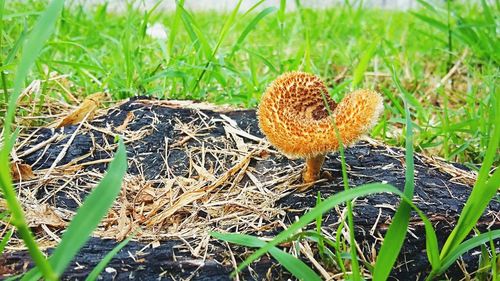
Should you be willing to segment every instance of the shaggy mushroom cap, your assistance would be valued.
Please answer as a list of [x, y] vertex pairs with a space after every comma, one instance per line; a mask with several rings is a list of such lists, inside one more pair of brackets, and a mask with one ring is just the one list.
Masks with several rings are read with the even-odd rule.
[[[339, 145], [333, 121], [338, 128], [342, 141], [345, 146], [351, 145], [370, 129], [374, 126], [383, 108], [381, 95], [371, 90], [359, 90], [348, 94], [338, 105], [331, 99], [326, 87], [319, 78], [311, 74], [300, 72], [290, 72], [282, 75], [273, 81], [262, 96], [258, 111], [259, 124], [262, 131], [275, 147], [288, 157], [293, 158], [310, 158], [337, 150]], [[331, 116], [325, 104], [331, 108]]]

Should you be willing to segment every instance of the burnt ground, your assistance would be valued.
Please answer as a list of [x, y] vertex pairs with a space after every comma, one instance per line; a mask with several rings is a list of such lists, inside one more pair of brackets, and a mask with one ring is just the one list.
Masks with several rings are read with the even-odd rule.
[[[102, 176], [116, 148], [114, 140], [117, 134], [123, 135], [127, 149], [129, 166], [120, 195], [107, 217], [65, 273], [63, 279], [72, 280], [83, 279], [109, 250], [133, 231], [138, 229], [137, 237], [118, 253], [101, 275], [104, 279], [228, 280], [235, 263], [240, 262], [253, 250], [225, 243], [209, 236], [209, 231], [238, 232], [271, 238], [316, 204], [318, 191], [325, 198], [343, 190], [339, 153], [329, 154], [323, 168], [333, 176], [321, 181], [303, 193], [298, 191], [303, 160], [288, 160], [270, 147], [259, 130], [254, 110], [232, 110], [199, 104], [134, 99], [107, 110], [90, 122], [56, 129], [34, 128], [22, 133], [15, 151], [22, 163], [32, 166], [35, 178], [17, 183], [25, 209], [33, 231], [48, 254], [57, 243], [53, 236], [60, 236], [78, 207]], [[475, 174], [462, 166], [415, 153], [415, 189], [414, 202], [433, 222], [441, 246], [453, 228], [470, 193]], [[376, 182], [390, 183], [402, 191], [404, 187], [404, 151], [367, 139], [346, 150], [349, 185], [353, 187]], [[372, 263], [399, 201], [395, 195], [384, 193], [356, 199], [354, 213], [356, 238], [362, 262]], [[420, 280], [430, 270], [425, 251], [425, 232], [420, 219], [413, 211], [410, 222], [410, 231], [391, 277], [401, 280]], [[19, 249], [14, 238], [0, 260], [0, 275], [5, 277], [21, 273], [32, 265], [27, 252]], [[243, 280], [285, 279], [291, 276], [271, 258], [264, 256], [239, 276]], [[477, 269], [478, 251], [469, 251], [443, 277], [456, 280]], [[333, 240], [345, 213], [345, 206], [339, 206], [323, 216], [323, 233]], [[477, 225], [479, 232], [499, 228], [500, 202], [493, 200]], [[311, 258], [319, 259], [312, 241], [301, 241], [300, 257], [311, 265]], [[324, 267], [325, 274], [341, 280], [338, 267]], [[282, 249], [296, 254], [295, 248], [286, 243]], [[364, 274], [369, 278], [370, 272], [365, 268]], [[311, 245], [311, 255], [305, 255]]]

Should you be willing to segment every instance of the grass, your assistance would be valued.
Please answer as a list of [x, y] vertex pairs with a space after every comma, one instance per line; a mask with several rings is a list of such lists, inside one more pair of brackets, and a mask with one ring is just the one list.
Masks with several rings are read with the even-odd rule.
[[[35, 62], [47, 39], [51, 36], [55, 29], [55, 24], [64, 4], [64, 0], [55, 0], [50, 3], [34, 25], [33, 29], [26, 38], [15, 76], [13, 89], [8, 98], [8, 102], [3, 125], [3, 145], [0, 151], [0, 185], [2, 192], [2, 196], [7, 202], [11, 217], [10, 222], [16, 229], [18, 233], [23, 240], [36, 266], [23, 276], [21, 280], [38, 280], [42, 276], [47, 280], [58, 280], [75, 255], [85, 243], [113, 203], [121, 188], [121, 182], [126, 170], [127, 165], [125, 148], [122, 140], [119, 141], [119, 147], [115, 158], [110, 165], [108, 172], [98, 185], [85, 200], [65, 232], [59, 244], [52, 255], [48, 258], [41, 252], [25, 219], [22, 208], [17, 198], [10, 172], [10, 165], [9, 156], [17, 135], [17, 130], [12, 134], [11, 127], [17, 105], [18, 98], [21, 94], [24, 82], [29, 71]], [[2, 250], [12, 235], [12, 231], [2, 238], [1, 246]], [[0, 5], [3, 14], [4, 1]]]
[[[4, 120], [3, 129], [3, 145], [0, 151], [0, 181], [3, 197], [6, 199], [11, 216], [11, 224], [16, 227], [37, 267], [48, 280], [56, 280], [56, 275], [40, 250], [26, 222], [22, 208], [17, 198], [14, 188], [10, 172], [10, 153], [16, 139], [17, 131], [12, 134], [11, 127], [14, 117], [17, 100], [21, 93], [24, 81], [30, 68], [33, 64], [44, 43], [53, 32], [56, 19], [63, 6], [63, 1], [54, 1], [48, 6], [46, 11], [40, 18], [35, 26], [31, 36], [27, 40], [26, 46], [23, 50], [14, 81], [13, 91], [9, 97], [7, 109]], [[4, 12], [4, 4], [2, 0], [2, 17]]]
[[[379, 251], [373, 273], [373, 280], [386, 280], [390, 273], [398, 256], [393, 253], [399, 253], [403, 245], [410, 219], [411, 205], [408, 203], [403, 201], [398, 208], [392, 220], [391, 225], [387, 231], [382, 246]], [[413, 127], [407, 102], [404, 100], [406, 127], [406, 147], [405, 161], [406, 167], [404, 192], [405, 196], [411, 200], [413, 198], [414, 188], [414, 169], [413, 136]], [[393, 79], [396, 84], [400, 83], [393, 72]], [[427, 254], [437, 253], [437, 251], [429, 252]], [[402, 97], [406, 96], [404, 92], [402, 92]], [[437, 243], [435, 243], [434, 247], [437, 247]]]
[[[63, 8], [63, 1], [0, 2], [1, 31], [0, 70], [3, 137], [3, 145], [0, 154], [0, 174], [3, 196], [8, 202], [12, 225], [24, 240], [37, 267], [23, 277], [29, 279], [43, 276], [48, 280], [55, 280], [63, 271], [112, 203], [126, 168], [125, 153], [122, 143], [107, 175], [81, 208], [52, 256], [46, 259], [38, 248], [25, 222], [8, 172], [9, 154], [17, 135], [10, 130], [16, 117], [44, 113], [43, 102], [49, 98], [75, 103], [68, 90], [79, 100], [93, 92], [105, 91], [116, 100], [138, 95], [147, 95], [161, 98], [192, 99], [254, 107], [265, 88], [278, 74], [291, 70], [304, 70], [318, 74], [327, 80], [334, 99], [338, 100], [351, 88], [375, 88], [383, 94], [386, 102], [384, 116], [373, 132], [373, 136], [395, 145], [406, 143], [406, 182], [404, 194], [388, 184], [373, 184], [349, 189], [342, 155], [345, 191], [318, 202], [317, 206], [269, 242], [239, 234], [213, 233], [215, 237], [234, 243], [260, 248], [239, 266], [239, 271], [267, 251], [300, 279], [316, 280], [321, 278], [298, 259], [275, 247], [284, 241], [313, 236], [324, 254], [338, 263], [345, 275], [350, 270], [355, 281], [361, 278], [356, 255], [350, 201], [357, 197], [382, 192], [391, 192], [403, 198], [386, 238], [375, 267], [365, 266], [374, 273], [374, 280], [386, 280], [404, 239], [409, 212], [416, 211], [425, 223], [428, 259], [433, 267], [428, 279], [440, 276], [462, 253], [500, 238], [499, 230], [481, 234], [465, 240], [500, 185], [499, 155], [500, 129], [500, 100], [498, 88], [499, 62], [497, 29], [498, 5], [489, 5], [484, 1], [466, 4], [449, 1], [444, 6], [434, 6], [419, 0], [423, 8], [412, 12], [375, 10], [342, 5], [335, 9], [311, 10], [297, 3], [298, 11], [286, 12], [284, 0], [276, 8], [256, 9], [261, 2], [247, 11], [240, 11], [240, 0], [235, 9], [227, 13], [210, 11], [194, 13], [184, 9], [182, 0], [178, 1], [176, 11], [165, 12], [155, 8], [148, 11], [137, 9], [138, 2], [128, 2], [125, 13], [114, 13], [106, 4], [89, 8], [70, 3]], [[456, 227], [440, 249], [432, 225], [411, 201], [413, 185], [413, 149], [463, 163], [480, 172], [478, 178]], [[323, 237], [319, 230], [314, 234], [300, 231], [313, 220], [321, 228], [318, 218], [333, 207], [346, 202], [348, 206], [349, 247]], [[40, 92], [21, 96], [25, 81], [43, 80]], [[35, 113], [16, 108], [19, 96], [22, 101], [29, 100], [39, 105]], [[157, 38], [149, 33], [153, 23], [163, 24], [168, 38]], [[497, 254], [491, 256], [482, 254], [482, 263], [490, 266], [492, 274], [496, 274]], [[68, 74], [70, 83], [66, 85], [47, 80], [54, 74]], [[0, 248], [5, 246], [13, 232], [9, 232], [1, 239]], [[351, 251], [349, 258], [341, 255], [346, 246]], [[96, 204], [102, 207], [98, 213], [89, 211]], [[82, 217], [94, 217], [84, 224]], [[101, 188], [108, 185], [115, 188], [108, 190]]]
[[[450, 23], [452, 37], [448, 38], [446, 6], [428, 8], [413, 12], [360, 9], [344, 5], [336, 9], [314, 10], [303, 7], [294, 12], [284, 12], [285, 0], [280, 7], [246, 11], [236, 9], [228, 13], [212, 12], [191, 12], [184, 9], [180, 0], [176, 11], [167, 12], [156, 9], [144, 12], [136, 8], [139, 2], [129, 2], [124, 13], [113, 13], [106, 4], [90, 8], [82, 7], [71, 3], [66, 6], [57, 25], [55, 34], [44, 48], [33, 70], [29, 73], [28, 80], [48, 78], [51, 72], [70, 75], [70, 90], [79, 98], [105, 89], [115, 100], [137, 95], [145, 95], [173, 99], [195, 99], [253, 107], [257, 104], [262, 91], [281, 72], [300, 69], [316, 73], [327, 80], [335, 99], [339, 100], [348, 89], [362, 87], [375, 88], [385, 95], [386, 111], [383, 120], [373, 132], [373, 136], [395, 145], [404, 145], [404, 111], [401, 101], [394, 95], [400, 91], [391, 80], [392, 66], [405, 90], [415, 124], [415, 150], [467, 164], [475, 170], [483, 158], [489, 135], [488, 109], [491, 105], [492, 97], [498, 93], [496, 83], [499, 73], [495, 35], [491, 33], [491, 15], [498, 11], [494, 6], [488, 6], [488, 13], [474, 13], [482, 6], [471, 4], [450, 3], [451, 13], [455, 16]], [[25, 3], [10, 0], [5, 6], [0, 61], [2, 65], [2, 88], [11, 89], [14, 71], [19, 62], [19, 43], [45, 6], [45, 1], [32, 1]], [[60, 85], [48, 82], [33, 100], [41, 105], [48, 96], [72, 102]], [[166, 39], [148, 35], [148, 27], [156, 23], [163, 24], [167, 33]], [[457, 62], [460, 66], [451, 76], [451, 82], [439, 83]], [[19, 112], [20, 116], [33, 112]]]

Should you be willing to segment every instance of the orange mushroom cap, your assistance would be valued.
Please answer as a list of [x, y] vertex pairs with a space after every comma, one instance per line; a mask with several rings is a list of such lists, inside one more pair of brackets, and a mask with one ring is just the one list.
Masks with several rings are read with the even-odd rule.
[[[346, 95], [338, 105], [332, 100], [323, 82], [317, 77], [311, 74], [300, 72], [290, 72], [282, 75], [272, 82], [262, 96], [258, 111], [259, 126], [270, 142], [285, 155], [291, 158], [309, 158], [337, 150], [339, 145], [333, 121], [338, 128], [343, 144], [347, 146], [352, 144], [375, 125], [383, 109], [382, 98], [378, 93], [370, 90], [358, 90]], [[331, 117], [326, 107], [327, 102], [332, 112]]]

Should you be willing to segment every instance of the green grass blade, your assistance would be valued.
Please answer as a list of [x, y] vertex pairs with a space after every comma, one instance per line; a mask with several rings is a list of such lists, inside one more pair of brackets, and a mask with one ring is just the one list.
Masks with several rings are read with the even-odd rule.
[[256, 28], [257, 24], [265, 17], [270, 14], [276, 11], [278, 9], [275, 7], [269, 7], [263, 10], [252, 19], [240, 35], [229, 56], [229, 57], [233, 56], [236, 51], [238, 51], [248, 35], [252, 30]]
[[[373, 280], [386, 280], [388, 277], [399, 254], [405, 239], [409, 222], [411, 207], [406, 202], [402, 201], [394, 216], [393, 220], [386, 234], [381, 248], [377, 257], [373, 276]], [[406, 120], [406, 148], [405, 161], [406, 165], [404, 194], [409, 198], [413, 198], [414, 186], [414, 171], [413, 148], [413, 133], [411, 117], [406, 99], [403, 99], [404, 103]]]
[[447, 258], [450, 253], [466, 238], [492, 199], [498, 191], [498, 187], [500, 186], [500, 169], [497, 169], [490, 179], [483, 185], [474, 187], [473, 191], [468, 199], [456, 225], [452, 232], [446, 241], [440, 256], [443, 259]]
[[354, 89], [358, 87], [363, 80], [364, 79], [364, 75], [367, 69], [371, 60], [374, 56], [376, 52], [378, 44], [378, 42], [373, 42], [366, 50], [360, 60], [358, 64], [354, 70], [353, 75], [352, 88]]
[[430, 4], [423, 0], [418, 0], [416, 1], [430, 11], [434, 12], [435, 13], [437, 12], [433, 5]]
[[[441, 274], [445, 272], [459, 257], [465, 253], [470, 250], [486, 243], [489, 241], [493, 240], [500, 238], [500, 230], [494, 230], [489, 232], [480, 234], [474, 237], [467, 240], [456, 247], [442, 260], [442, 264], [437, 274]], [[496, 251], [493, 247], [491, 251]]]
[[168, 39], [168, 56], [167, 61], [170, 63], [172, 60], [174, 50], [175, 40], [178, 33], [179, 27], [179, 21], [181, 20], [182, 10], [181, 8], [184, 4], [184, 0], [178, 0], [176, 4], [176, 9], [173, 22], [170, 29], [171, 30]]
[[[281, 250], [276, 247], [270, 247], [269, 253], [283, 266], [291, 273], [300, 280], [309, 280], [318, 281], [322, 280], [312, 269], [299, 259]], [[256, 237], [248, 235], [242, 234], [233, 234], [229, 233], [225, 234], [216, 232], [212, 232], [211, 235], [216, 238], [222, 240], [232, 243], [248, 247], [264, 247], [267, 243], [263, 241]]]
[[395, 69], [392, 65], [388, 66], [390, 67], [392, 79], [395, 85], [398, 90], [403, 96], [405, 100], [408, 104], [416, 108], [418, 118], [419, 120], [423, 120], [424, 123], [428, 118], [425, 113], [425, 109], [415, 96], [410, 93], [403, 87], [399, 78], [396, 73]]
[[[356, 243], [354, 229], [354, 221], [352, 201], [350, 200], [346, 202], [347, 212], [347, 220], [349, 228], [349, 237], [351, 265], [352, 279], [355, 281], [361, 280], [361, 276], [360, 271], [358, 259]], [[340, 152], [341, 158], [342, 176], [343, 180], [344, 190], [350, 190], [349, 183], [347, 172], [346, 163], [344, 149], [340, 136], [338, 129], [336, 127], [336, 132], [339, 143]]]
[[285, 21], [286, 9], [286, 0], [280, 0], [280, 4], [278, 14], [278, 20], [281, 24], [282, 23]]
[[399, 114], [403, 116], [405, 113], [405, 111], [404, 106], [401, 105], [399, 100], [396, 95], [394, 95], [390, 89], [384, 87], [382, 90], [383, 94], [389, 98], [391, 102], [392, 106], [390, 109], [395, 113]]
[[348, 279], [348, 277], [346, 267], [342, 258], [341, 243], [341, 239], [343, 227], [345, 222], [345, 218], [342, 218], [336, 229], [335, 234], [335, 244], [334, 249], [338, 264], [343, 274], [343, 279]]
[[12, 236], [14, 232], [14, 228], [11, 228], [5, 235], [0, 242], [0, 255], [2, 254], [7, 244]]
[[[316, 220], [316, 232], [318, 235], [318, 251], [320, 255], [320, 257], [323, 261], [325, 258], [325, 250], [323, 236], [321, 235], [322, 233], [322, 223], [323, 219], [322, 215], [320, 216], [318, 216]], [[316, 205], [320, 203], [321, 203], [321, 193], [322, 192], [318, 191], [317, 196]]]
[[[3, 95], [5, 102], [8, 100], [7, 79], [4, 71], [0, 69], [0, 77], [2, 85], [1, 89], [3, 90]], [[4, 27], [4, 18], [5, 4], [5, 0], [0, 0], [0, 30], [3, 34]], [[4, 51], [0, 50], [0, 67], [2, 67], [7, 63], [4, 63], [3, 58], [3, 52]], [[4, 35], [0, 33], [0, 46], [3, 46], [3, 39]], [[0, 101], [1, 99], [3, 97], [0, 97]]]
[[[493, 277], [493, 281], [498, 281], [500, 278], [500, 274], [498, 274], [498, 270], [500, 269], [500, 266], [492, 266], [491, 269], [491, 274]], [[491, 265], [498, 265], [497, 260], [498, 262], [498, 252], [497, 254], [496, 250], [492, 250], [492, 256], [490, 262]], [[494, 240], [492, 239], [488, 242], [490, 242], [490, 249], [495, 249], [495, 247]]]
[[213, 50], [207, 38], [197, 23], [189, 12], [185, 10], [183, 6], [177, 6], [181, 11], [181, 17], [183, 21], [184, 25], [199, 56], [201, 62], [204, 54], [205, 64], [202, 70], [198, 77], [194, 82], [194, 84], [191, 88], [191, 92], [195, 93], [201, 81], [208, 69], [212, 61], [217, 49], [219, 46], [218, 44]]
[[494, 116], [495, 120], [492, 124], [492, 133], [484, 159], [475, 185], [461, 213], [457, 224], [443, 246], [440, 256], [442, 260], [457, 246], [466, 238], [492, 199], [498, 191], [500, 184], [500, 169], [497, 169], [488, 180], [489, 171], [490, 171], [500, 144], [500, 115], [498, 111], [500, 107], [500, 99], [493, 96], [493, 105], [490, 110], [490, 116]]
[[278, 74], [279, 72], [276, 67], [272, 64], [272, 62], [261, 54], [249, 49], [244, 49], [246, 48], [242, 49], [247, 52], [249, 54], [256, 57], [262, 61], [269, 69], [270, 70], [275, 73]]
[[[206, 59], [207, 61], [204, 68], [201, 72], [194, 86], [192, 91], [195, 92], [208, 69], [212, 61], [215, 57], [221, 45], [228, 33], [231, 27], [234, 23], [238, 14], [238, 12], [242, 2], [242, 0], [239, 0], [236, 5], [231, 14], [226, 19], [222, 28], [219, 34], [220, 34], [215, 46], [212, 51], [207, 43], [204, 45], [208, 46], [203, 48], [207, 54]], [[202, 47], [205, 39], [202, 33], [198, 34], [197, 30], [199, 30], [199, 28], [193, 20], [194, 30], [197, 36], [202, 43]], [[215, 78], [223, 85], [227, 84], [226, 83], [221, 73], [215, 72]], [[210, 77], [207, 79], [210, 80]]]
[[16, 71], [14, 82], [13, 91], [9, 98], [7, 109], [3, 123], [3, 146], [0, 152], [0, 183], [2, 191], [12, 215], [12, 223], [17, 229], [36, 265], [47, 280], [55, 280], [56, 277], [51, 267], [39, 249], [29, 228], [26, 223], [23, 211], [18, 200], [17, 200], [10, 173], [9, 158], [17, 133], [11, 134], [11, 127], [15, 113], [17, 100], [21, 93], [23, 86], [25, 80], [31, 67], [34, 63], [44, 45], [45, 41], [49, 38], [55, 29], [56, 22], [60, 14], [64, 4], [64, 0], [53, 0], [47, 7], [45, 11], [41, 14], [29, 35], [24, 45], [19, 64]]
[[[410, 216], [411, 207], [409, 203], [402, 201], [387, 232], [381, 249], [377, 258], [374, 275], [374, 280], [386, 280], [398, 256], [406, 235]], [[407, 198], [413, 198], [414, 188], [414, 166], [413, 153], [414, 155], [413, 142], [414, 137], [413, 128], [413, 124], [407, 101], [403, 98], [404, 103], [406, 130], [406, 149], [405, 160], [406, 164], [405, 177], [405, 184], [404, 193]], [[428, 258], [434, 269], [440, 267], [439, 258], [439, 250], [437, 240], [434, 229], [423, 213], [419, 214], [424, 221], [426, 234], [426, 245]], [[399, 80], [394, 80], [404, 96], [406, 92], [402, 90]], [[396, 78], [394, 72], [392, 77]]]
[[415, 12], [411, 12], [414, 16], [426, 23], [439, 30], [446, 32], [448, 31], [448, 27], [447, 24], [441, 22], [433, 18]]
[[[5, 2], [5, 0], [0, 0], [0, 30], [4, 31], [3, 30], [4, 24], [3, 20], [4, 21]], [[2, 43], [3, 37], [4, 36], [0, 37], [0, 43]]]
[[[356, 281], [361, 279], [358, 259], [357, 254], [357, 250], [354, 229], [354, 222], [352, 204], [351, 200], [346, 202], [347, 212], [347, 216], [349, 231], [349, 236], [351, 264], [352, 279]], [[350, 190], [349, 183], [347, 173], [346, 163], [345, 156], [344, 147], [340, 133], [333, 119], [332, 118], [332, 123], [334, 126], [337, 139], [339, 143], [339, 150], [341, 158], [342, 179], [343, 181], [344, 190]], [[333, 116], [332, 110], [328, 104], [325, 95], [322, 95], [323, 101], [330, 117]]]
[[257, 2], [246, 11], [242, 16], [243, 17], [244, 17], [250, 14], [263, 3], [267, 0], [261, 0]]
[[238, 14], [239, 9], [241, 5], [242, 0], [239, 0], [236, 5], [232, 12], [225, 22], [219, 34], [220, 34], [216, 45], [211, 56], [212, 58], [216, 54], [222, 43], [226, 37], [231, 27], [234, 23]]
[[270, 248], [275, 246], [287, 239], [312, 221], [332, 208], [340, 204], [358, 197], [380, 192], [389, 192], [397, 194], [402, 194], [399, 190], [392, 186], [387, 184], [368, 184], [363, 186], [343, 191], [336, 194], [324, 200], [319, 204], [301, 217], [298, 221], [291, 225], [284, 231], [279, 234], [271, 241], [251, 255], [237, 267], [237, 272], [248, 266], [252, 262], [267, 252]]
[[490, 7], [486, 0], [481, 0], [481, 5], [483, 9], [483, 11], [484, 17], [486, 21], [490, 26], [489, 25], [490, 30], [494, 35], [495, 31], [495, 19], [492, 12]]
[[[331, 196], [323, 201], [304, 215], [296, 222], [291, 225], [284, 231], [279, 234], [271, 241], [251, 255], [237, 267], [236, 272], [240, 271], [264, 254], [269, 251], [269, 249], [281, 243], [293, 235], [312, 221], [329, 210], [342, 203], [351, 200], [355, 198], [377, 193], [393, 193], [400, 197], [414, 209], [423, 221], [426, 233], [426, 241], [427, 247], [435, 247], [437, 250], [437, 237], [430, 221], [419, 208], [414, 205], [410, 199], [406, 197], [403, 193], [393, 186], [389, 184], [374, 183], [372, 184], [368, 184], [346, 190]], [[339, 240], [337, 236], [337, 241]]]
[[58, 274], [62, 274], [67, 265], [71, 262], [72, 259], [89, 238], [92, 232], [98, 225], [100, 221], [108, 211], [121, 189], [122, 181], [127, 169], [127, 165], [126, 150], [122, 140], [120, 139], [117, 152], [113, 160], [110, 164], [106, 174], [94, 190], [88, 195], [83, 204], [78, 210], [64, 234], [60, 243], [50, 258], [50, 262]]
[[91, 281], [99, 279], [98, 278], [100, 273], [104, 270], [106, 266], [119, 251], [126, 245], [127, 245], [134, 236], [135, 235], [131, 235], [126, 239], [124, 240], [116, 246], [108, 253], [100, 261], [93, 269], [90, 273], [85, 280], [87, 281]]
[[40, 17], [30, 33], [23, 48], [20, 61], [15, 76], [13, 92], [9, 99], [8, 109], [4, 121], [4, 137], [10, 137], [11, 129], [10, 127], [13, 119], [17, 101], [22, 89], [24, 81], [28, 74], [29, 70], [35, 61], [44, 45], [44, 43], [51, 35], [54, 31], [56, 22], [60, 14], [64, 4], [64, 0], [53, 0], [47, 7], [47, 8]]
[[201, 51], [207, 61], [211, 61], [212, 57], [212, 49], [205, 35], [201, 30], [199, 26], [190, 13], [182, 6], [178, 6], [181, 11], [181, 16], [185, 27], [188, 32], [193, 43], [197, 51]]
[[[83, 204], [78, 210], [67, 229], [63, 235], [61, 241], [49, 259], [49, 261], [57, 275], [61, 275], [77, 253], [90, 237], [91, 234], [98, 225], [103, 216], [106, 215], [115, 200], [121, 189], [122, 179], [126, 172], [127, 166], [126, 150], [122, 140], [120, 138], [117, 151], [105, 175], [94, 190], [86, 197]], [[36, 280], [38, 276], [38, 272], [35, 267], [24, 276], [23, 280]]]
[[499, 147], [500, 141], [500, 96], [497, 92], [496, 96], [494, 93], [491, 95], [492, 101], [491, 100], [492, 105], [490, 111], [490, 117], [495, 121], [490, 124], [492, 125], [490, 139], [484, 159], [477, 179], [476, 186], [484, 184], [487, 180], [497, 152]]

